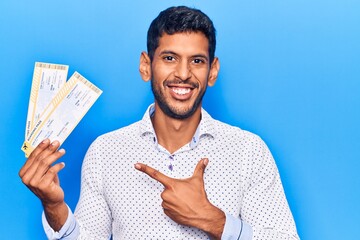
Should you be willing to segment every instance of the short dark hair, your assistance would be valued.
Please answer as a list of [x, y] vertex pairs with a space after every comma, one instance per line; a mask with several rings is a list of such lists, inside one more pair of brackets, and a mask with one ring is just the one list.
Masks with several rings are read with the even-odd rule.
[[197, 9], [184, 6], [180, 6], [176, 7], [171, 7], [161, 12], [152, 22], [148, 30], [147, 37], [147, 48], [148, 54], [151, 60], [153, 60], [154, 53], [159, 44], [159, 40], [164, 33], [171, 35], [176, 33], [191, 32], [200, 32], [204, 34], [208, 40], [209, 44], [209, 53], [210, 63], [213, 61], [215, 53], [216, 43], [216, 31], [212, 21], [208, 16], [201, 11]]

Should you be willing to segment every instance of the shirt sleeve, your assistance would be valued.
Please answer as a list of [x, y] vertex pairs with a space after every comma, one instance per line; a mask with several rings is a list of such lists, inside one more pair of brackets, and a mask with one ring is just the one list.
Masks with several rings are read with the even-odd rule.
[[240, 219], [235, 217], [230, 214], [225, 212], [226, 218], [226, 220], [221, 240], [251, 240], [252, 238], [252, 227], [248, 224]]
[[59, 239], [70, 240], [75, 239], [78, 237], [79, 233], [79, 225], [78, 225], [70, 208], [68, 206], [68, 215], [67, 219], [65, 223], [59, 231], [57, 232], [53, 230], [47, 221], [47, 220], [43, 211], [42, 218], [42, 222], [45, 233], [48, 239], [53, 240]]
[[250, 224], [253, 230], [253, 240], [264, 240], [299, 239], [294, 220], [287, 202], [281, 181], [279, 173], [273, 158], [267, 146], [258, 136], [253, 142], [253, 154], [251, 166], [251, 176], [249, 177], [248, 186], [244, 193], [240, 215], [242, 220]]

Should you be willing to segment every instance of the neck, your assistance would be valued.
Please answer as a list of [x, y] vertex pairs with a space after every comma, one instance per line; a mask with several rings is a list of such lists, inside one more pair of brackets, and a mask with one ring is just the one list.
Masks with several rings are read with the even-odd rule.
[[155, 112], [152, 118], [152, 123], [157, 137], [158, 143], [166, 149], [171, 153], [176, 151], [183, 146], [191, 141], [199, 124], [201, 117], [201, 106], [196, 110], [193, 115], [188, 118], [184, 119], [175, 119], [168, 116], [164, 114], [160, 108], [155, 103]]

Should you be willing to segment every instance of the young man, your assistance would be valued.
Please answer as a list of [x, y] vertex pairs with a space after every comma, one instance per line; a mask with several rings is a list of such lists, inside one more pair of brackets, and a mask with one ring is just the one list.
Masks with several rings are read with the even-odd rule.
[[23, 181], [40, 199], [44, 207], [43, 222], [48, 237], [52, 239], [110, 239], [165, 239], [298, 239], [294, 222], [285, 197], [277, 169], [269, 150], [259, 137], [235, 127], [214, 120], [201, 106], [207, 86], [212, 86], [216, 81], [220, 66], [218, 58], [214, 56], [216, 42], [215, 29], [210, 19], [201, 11], [185, 7], [172, 7], [160, 13], [150, 26], [148, 33], [148, 52], [141, 53], [139, 70], [143, 81], [150, 81], [156, 102], [148, 108], [142, 120], [131, 125], [99, 137], [90, 147], [83, 162], [81, 194], [74, 216], [64, 201], [64, 194], [59, 184], [57, 174], [64, 166], [63, 162], [51, 165], [65, 153], [62, 149], [58, 150], [59, 143], [45, 140], [34, 150], [21, 170], [19, 174]]

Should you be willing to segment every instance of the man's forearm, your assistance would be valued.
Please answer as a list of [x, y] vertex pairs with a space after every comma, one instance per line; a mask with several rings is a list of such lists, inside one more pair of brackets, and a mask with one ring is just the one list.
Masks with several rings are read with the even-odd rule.
[[65, 223], [68, 216], [68, 208], [64, 201], [63, 202], [56, 205], [51, 205], [43, 204], [45, 216], [47, 221], [51, 227], [54, 231], [59, 231]]

